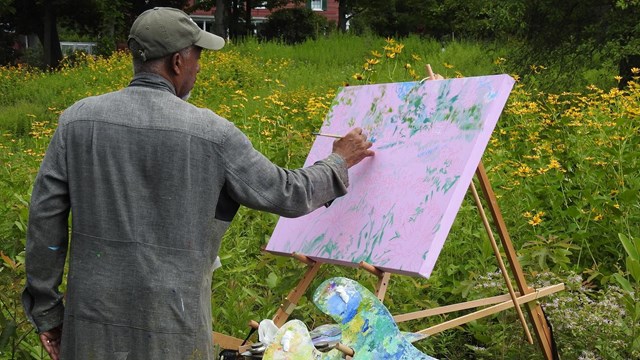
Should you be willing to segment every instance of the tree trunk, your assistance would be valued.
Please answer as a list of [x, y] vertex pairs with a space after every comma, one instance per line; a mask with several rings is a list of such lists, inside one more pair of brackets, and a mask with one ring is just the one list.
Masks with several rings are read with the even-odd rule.
[[57, 30], [57, 24], [55, 10], [51, 0], [47, 0], [44, 2], [43, 23], [43, 32], [40, 37], [40, 41], [42, 42], [44, 50], [44, 66], [51, 69], [53, 68], [57, 68], [62, 58], [62, 53], [60, 45], [60, 42]]
[[244, 33], [243, 31], [240, 31], [240, 3], [239, 5], [240, 0], [231, 0], [231, 5], [228, 10], [229, 10], [228, 21], [229, 37], [233, 39], [237, 39], [240, 35]]
[[214, 33], [219, 36], [223, 37], [224, 39], [228, 38], [226, 22], [225, 11], [225, 0], [216, 0], [215, 17], [215, 28]]
[[252, 12], [251, 14], [252, 6], [252, 0], [245, 0], [245, 27], [247, 37], [252, 35]]
[[347, 21], [347, 17], [346, 10], [347, 12], [346, 0], [335, 0], [339, 2], [338, 13], [338, 30], [342, 32], [346, 32], [347, 28], [346, 29]]

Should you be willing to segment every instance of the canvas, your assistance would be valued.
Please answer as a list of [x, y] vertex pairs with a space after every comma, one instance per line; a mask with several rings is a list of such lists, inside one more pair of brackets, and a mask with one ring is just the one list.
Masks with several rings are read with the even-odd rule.
[[[362, 127], [372, 143], [376, 154], [350, 169], [348, 194], [335, 200], [331, 205], [296, 219], [280, 218], [266, 248], [276, 254], [302, 254], [316, 260], [356, 267], [362, 260], [388, 272], [426, 277], [430, 275], [514, 83], [508, 74], [454, 79], [344, 87], [337, 95], [321, 129], [322, 133], [345, 134], [354, 127]], [[317, 136], [306, 161], [305, 167], [325, 157], [331, 152], [334, 139]]]

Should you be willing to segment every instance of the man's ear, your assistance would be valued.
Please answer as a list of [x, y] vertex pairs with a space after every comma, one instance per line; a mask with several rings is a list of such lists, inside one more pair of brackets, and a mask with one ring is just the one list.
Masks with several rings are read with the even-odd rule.
[[172, 72], [176, 75], [180, 75], [182, 71], [181, 71], [183, 64], [184, 60], [178, 51], [170, 57], [170, 68]]

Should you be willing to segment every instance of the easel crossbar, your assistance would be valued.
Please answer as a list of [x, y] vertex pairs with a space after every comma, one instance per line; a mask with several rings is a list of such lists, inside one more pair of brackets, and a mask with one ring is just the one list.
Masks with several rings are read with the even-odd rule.
[[[510, 299], [510, 295], [505, 295], [509, 300], [492, 306], [445, 322], [417, 332], [416, 333], [430, 336], [435, 334], [455, 327], [505, 310], [514, 307], [514, 302]], [[563, 283], [554, 285], [536, 290], [535, 291], [525, 295], [516, 297], [516, 301], [518, 305], [528, 303], [542, 297], [564, 290], [565, 287]]]
[[[464, 310], [504, 302], [512, 299], [509, 293], [492, 297], [475, 300], [456, 304], [443, 306], [435, 308], [417, 311], [405, 314], [395, 315], [393, 318], [396, 323], [398, 323], [439, 315]], [[516, 292], [516, 296], [520, 296], [520, 293]]]

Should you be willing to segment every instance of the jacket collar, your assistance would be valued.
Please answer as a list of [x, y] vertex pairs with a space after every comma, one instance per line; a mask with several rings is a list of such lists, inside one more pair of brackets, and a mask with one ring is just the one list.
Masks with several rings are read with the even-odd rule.
[[163, 77], [159, 75], [152, 73], [139, 73], [134, 76], [129, 85], [131, 87], [147, 87], [160, 90], [168, 91], [175, 95], [176, 95], [175, 89], [172, 83]]

